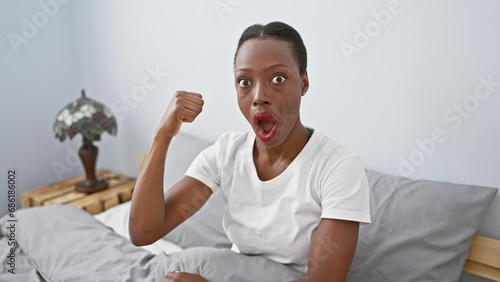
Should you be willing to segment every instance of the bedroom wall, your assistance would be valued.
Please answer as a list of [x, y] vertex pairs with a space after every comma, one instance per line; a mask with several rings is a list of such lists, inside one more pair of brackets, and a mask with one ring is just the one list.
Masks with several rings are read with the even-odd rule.
[[[101, 143], [108, 147], [104, 153], [117, 169], [135, 173], [133, 163], [139, 150], [147, 150], [155, 129], [173, 93], [180, 88], [204, 93], [206, 105], [202, 114], [195, 123], [185, 126], [182, 130], [212, 140], [226, 130], [244, 130], [248, 128], [237, 107], [232, 77], [232, 60], [237, 40], [243, 29], [252, 23], [282, 20], [290, 23], [302, 33], [309, 52], [309, 75], [312, 86], [303, 101], [302, 118], [305, 122], [360, 153], [367, 167], [391, 173], [414, 177], [499, 187], [500, 183], [496, 162], [500, 157], [498, 128], [500, 113], [494, 110], [499, 108], [500, 54], [500, 38], [493, 36], [500, 20], [494, 13], [500, 6], [497, 1], [484, 1], [479, 5], [465, 1], [416, 2], [408, 1], [334, 2], [319, 1], [308, 5], [298, 1], [222, 1], [147, 1], [141, 6], [132, 2], [78, 3], [78, 26], [82, 47], [83, 83], [90, 93], [123, 111], [120, 138], [107, 138]], [[161, 77], [156, 89], [140, 92], [142, 81], [157, 66]], [[485, 227], [482, 231], [500, 236], [500, 224], [492, 224], [490, 228]], [[360, 35], [359, 30], [373, 29], [374, 36]], [[488, 219], [495, 223], [499, 220], [491, 215]]]
[[[301, 32], [309, 52], [309, 75], [312, 86], [303, 100], [302, 121], [361, 154], [366, 166], [371, 169], [418, 178], [500, 187], [497, 161], [500, 157], [499, 107], [500, 57], [500, 39], [495, 28], [500, 26], [500, 19], [496, 14], [500, 7], [497, 1], [472, 2], [468, 1], [308, 1], [254, 1], [234, 0], [192, 1], [143, 1], [141, 6], [132, 1], [80, 2], [77, 15], [80, 40], [86, 47], [81, 53], [85, 86], [106, 103], [123, 106], [118, 138], [106, 138], [101, 142], [102, 152], [101, 165], [132, 175], [136, 175], [136, 164], [141, 152], [148, 150], [156, 127], [173, 93], [179, 89], [198, 91], [204, 95], [205, 105], [203, 112], [193, 124], [185, 125], [183, 131], [212, 141], [227, 130], [247, 130], [248, 126], [237, 109], [232, 74], [232, 60], [239, 34], [250, 24], [281, 20], [289, 23]], [[500, 195], [497, 195], [480, 228], [480, 234], [500, 238]], [[163, 76], [155, 89], [141, 92], [141, 82], [148, 74], [147, 68], [158, 67]], [[482, 281], [465, 274], [461, 281]]]
[[[79, 62], [73, 6], [72, 2], [62, 1], [44, 5], [47, 1], [40, 3], [36, 1], [1, 1], [0, 6], [0, 101], [1, 109], [0, 170], [2, 175], [0, 189], [0, 217], [7, 213], [7, 170], [16, 169], [16, 198], [17, 208], [20, 208], [20, 194], [24, 191], [58, 181], [52, 165], [58, 163], [65, 164], [66, 160], [73, 161], [68, 153], [74, 150], [75, 142], [60, 143], [52, 134], [52, 126], [58, 111], [66, 104], [79, 95]], [[79, 166], [66, 173], [66, 177], [84, 173]]]

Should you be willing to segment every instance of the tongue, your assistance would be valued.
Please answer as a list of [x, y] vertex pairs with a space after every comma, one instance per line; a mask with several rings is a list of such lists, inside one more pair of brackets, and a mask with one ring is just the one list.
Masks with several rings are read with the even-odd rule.
[[274, 122], [267, 120], [262, 120], [260, 121], [261, 127], [262, 129], [265, 134], [269, 134], [273, 128], [275, 124]]

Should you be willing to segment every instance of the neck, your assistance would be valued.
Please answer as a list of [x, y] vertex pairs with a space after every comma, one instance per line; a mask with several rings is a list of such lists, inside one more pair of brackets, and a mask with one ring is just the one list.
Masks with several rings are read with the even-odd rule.
[[254, 152], [254, 159], [258, 157], [259, 159], [264, 160], [269, 163], [276, 163], [285, 160], [290, 160], [290, 163], [297, 156], [307, 143], [308, 139], [308, 131], [306, 127], [300, 122], [300, 119], [298, 119], [295, 125], [290, 132], [286, 139], [280, 144], [276, 146], [271, 147], [267, 146], [259, 140], [255, 141]]

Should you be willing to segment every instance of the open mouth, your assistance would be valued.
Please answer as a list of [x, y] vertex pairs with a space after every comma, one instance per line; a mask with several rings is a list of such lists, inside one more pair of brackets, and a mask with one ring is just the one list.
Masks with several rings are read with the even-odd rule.
[[272, 140], [276, 134], [276, 119], [270, 114], [266, 112], [257, 112], [256, 114], [255, 112], [253, 119], [256, 130], [256, 134], [263, 142], [267, 142]]

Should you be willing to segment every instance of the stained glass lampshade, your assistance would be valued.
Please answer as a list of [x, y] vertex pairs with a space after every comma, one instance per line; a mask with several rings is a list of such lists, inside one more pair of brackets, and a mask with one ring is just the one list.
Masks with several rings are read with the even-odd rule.
[[83, 144], [79, 150], [79, 155], [85, 168], [86, 176], [86, 180], [76, 183], [75, 190], [86, 193], [93, 193], [107, 188], [107, 183], [104, 179], [98, 180], [95, 175], [95, 165], [97, 160], [98, 148], [91, 143], [94, 141], [100, 141], [102, 133], [107, 132], [111, 135], [117, 135], [117, 127], [116, 120], [110, 110], [101, 103], [86, 97], [84, 89], [80, 98], [68, 104], [58, 112], [53, 128], [56, 138], [63, 142], [68, 136], [70, 140], [79, 133], [83, 136]]

